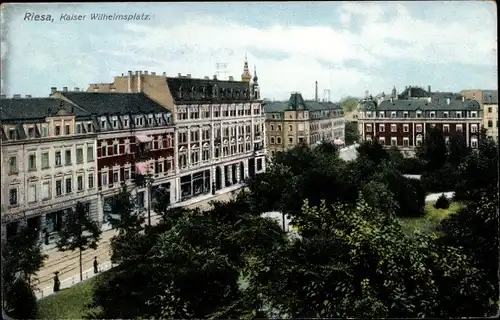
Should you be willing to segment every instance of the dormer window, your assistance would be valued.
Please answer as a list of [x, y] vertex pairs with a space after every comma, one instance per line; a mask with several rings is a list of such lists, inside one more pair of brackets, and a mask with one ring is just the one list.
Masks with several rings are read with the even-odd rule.
[[124, 117], [123, 119], [123, 123], [124, 127], [128, 127], [129, 125], [129, 121], [128, 117]]
[[446, 111], [444, 112], [443, 113], [443, 118], [448, 118], [449, 117], [449, 113], [450, 112]]
[[435, 118], [435, 112], [433, 111], [431, 111], [429, 115], [430, 115], [430, 118]]
[[417, 118], [421, 118], [422, 116], [422, 111], [418, 111], [417, 110], [416, 115]]
[[403, 111], [403, 116], [404, 118], [408, 118], [408, 113], [406, 110], [404, 113]]
[[472, 110], [470, 114], [471, 118], [476, 118], [477, 116], [477, 112], [473, 111]]
[[202, 87], [200, 92], [201, 94], [201, 98], [204, 98], [202, 99], [206, 98], [206, 87]]
[[218, 86], [215, 84], [212, 88], [212, 97], [215, 98], [217, 97], [218, 93]]
[[180, 86], [178, 90], [178, 98], [182, 99], [183, 97], [182, 86]]
[[160, 126], [162, 123], [162, 115], [158, 115], [157, 118], [157, 122]]
[[15, 139], [16, 137], [16, 130], [14, 129], [10, 129], [9, 132], [9, 139]]
[[456, 114], [456, 118], [461, 118], [462, 112], [457, 111]]
[[195, 97], [196, 88], [194, 86], [191, 88], [190, 95], [193, 100]]
[[33, 127], [29, 127], [28, 130], [28, 137], [35, 137], [35, 129]]
[[105, 120], [101, 120], [101, 128], [104, 129], [106, 128], [106, 121]]
[[397, 112], [393, 111], [391, 113], [391, 118], [396, 118], [396, 113]]
[[113, 128], [116, 129], [118, 126], [118, 122], [116, 117], [113, 117], [113, 121], [112, 119], [113, 124]]
[[379, 116], [380, 118], [384, 118], [385, 117], [385, 113], [386, 112], [383, 111], [379, 112]]
[[43, 137], [47, 137], [48, 135], [48, 128], [46, 124], [43, 124], [41, 128], [41, 136]]
[[366, 117], [369, 118], [373, 117], [372, 116], [372, 112], [371, 111], [367, 111], [366, 113]]
[[55, 128], [55, 135], [57, 136], [61, 135], [61, 127], [58, 125], [56, 125]]
[[148, 125], [152, 125], [153, 123], [153, 117], [154, 116], [150, 115], [148, 117]]
[[76, 123], [76, 128], [77, 134], [81, 134], [82, 132], [82, 127], [80, 123], [78, 123], [77, 125]]

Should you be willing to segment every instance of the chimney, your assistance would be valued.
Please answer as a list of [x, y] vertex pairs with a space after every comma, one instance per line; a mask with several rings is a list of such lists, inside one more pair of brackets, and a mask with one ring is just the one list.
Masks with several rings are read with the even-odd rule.
[[142, 85], [141, 81], [142, 77], [142, 71], [139, 71], [139, 73], [137, 77], [137, 92], [141, 92], [142, 90]]
[[17, 99], [21, 98], [21, 94], [15, 94], [14, 93], [13, 98]]
[[463, 95], [462, 97], [462, 102], [466, 101], [465, 100], [465, 97]]
[[428, 85], [428, 90], [429, 94], [431, 91], [431, 87], [432, 86]]
[[5, 99], [6, 97], [6, 95], [5, 94], [1, 94], [0, 97], [0, 99]]
[[152, 77], [153, 76], [156, 76], [156, 72], [151, 72]]
[[132, 91], [132, 71], [128, 71], [128, 92], [131, 93]]
[[182, 74], [180, 73], [178, 73], [178, 78], [181, 78], [182, 76]]
[[229, 76], [229, 81], [234, 81], [234, 77], [233, 76]]
[[25, 95], [25, 98], [32, 98], [32, 96], [30, 95]]
[[391, 103], [393, 103], [393, 97], [391, 97], [390, 100]]
[[57, 91], [57, 87], [51, 87], [51, 94], [53, 94]]
[[447, 105], [450, 105], [451, 99], [450, 98], [446, 98]]
[[63, 87], [63, 92], [67, 92], [68, 90], [68, 88], [67, 87]]
[[187, 79], [188, 78], [191, 78], [191, 74], [186, 74]]
[[315, 81], [315, 100], [317, 103], [318, 99], [318, 81]]
[[148, 71], [147, 70], [143, 72], [145, 73], [143, 74], [148, 75]]
[[213, 80], [217, 80], [217, 76], [215, 75], [213, 75]]
[[204, 77], [205, 80], [209, 80], [210, 78], [207, 76]]
[[410, 86], [408, 89], [408, 98], [411, 98], [411, 91], [412, 87]]
[[165, 78], [166, 76], [166, 72], [163, 72], [162, 76], [163, 75]]
[[79, 87], [75, 87], [74, 90], [75, 92], [79, 92], [80, 91]]

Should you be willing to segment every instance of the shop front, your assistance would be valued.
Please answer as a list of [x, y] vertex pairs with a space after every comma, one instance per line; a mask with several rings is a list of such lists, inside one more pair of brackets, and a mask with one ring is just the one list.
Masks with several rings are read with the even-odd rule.
[[210, 170], [205, 170], [180, 177], [181, 201], [184, 201], [197, 196], [206, 194], [210, 194], [211, 178]]

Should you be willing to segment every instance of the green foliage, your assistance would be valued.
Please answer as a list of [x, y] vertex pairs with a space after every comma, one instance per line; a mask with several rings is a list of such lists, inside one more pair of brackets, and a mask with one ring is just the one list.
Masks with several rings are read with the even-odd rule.
[[136, 210], [131, 194], [126, 185], [123, 185], [119, 193], [112, 198], [111, 207], [111, 211], [107, 218], [113, 228], [118, 230], [121, 233], [135, 233], [140, 232], [143, 228], [143, 224], [145, 220], [143, 213]]
[[457, 171], [451, 164], [445, 164], [443, 167], [437, 170], [424, 172], [421, 176], [420, 182], [424, 185], [425, 189], [432, 193], [443, 192], [447, 192], [455, 190], [456, 186], [458, 182]]
[[467, 144], [464, 135], [458, 132], [454, 132], [450, 137], [448, 144], [448, 148], [447, 163], [454, 167], [458, 167], [465, 159], [471, 152], [471, 148], [466, 146]]
[[435, 127], [427, 131], [427, 134], [423, 143], [420, 147], [417, 148], [417, 156], [421, 159], [425, 160], [427, 164], [427, 168], [431, 171], [440, 169], [445, 163], [447, 158], [447, 152], [448, 152], [445, 140], [442, 132], [439, 128]]
[[37, 300], [32, 288], [28, 283], [21, 278], [17, 278], [14, 282], [10, 288], [6, 293], [5, 297], [5, 301], [7, 308], [9, 316], [15, 319], [38, 319], [38, 309]]
[[98, 244], [102, 231], [97, 221], [92, 220], [83, 203], [77, 202], [75, 210], [68, 215], [62, 229], [59, 233], [59, 238], [56, 243], [57, 246], [60, 251], [73, 251], [78, 249], [80, 252], [80, 280], [83, 280], [82, 259], [82, 251], [89, 249], [97, 249]]
[[389, 154], [380, 143], [376, 140], [372, 140], [370, 141], [364, 141], [357, 147], [358, 157], [367, 159], [374, 162], [375, 165], [379, 165], [383, 160], [389, 160]]
[[396, 214], [399, 208], [399, 206], [393, 194], [387, 184], [374, 180], [369, 182], [362, 187], [362, 192], [363, 198], [366, 202], [366, 203], [372, 207], [380, 209], [381, 212], [385, 212], [388, 214]]
[[20, 230], [16, 235], [4, 243], [2, 250], [2, 281], [4, 288], [7, 288], [14, 283], [18, 274], [27, 282], [31, 285], [31, 278], [36, 275], [39, 270], [43, 267], [44, 263], [48, 256], [42, 252], [42, 248], [35, 232], [26, 227]]
[[425, 168], [425, 162], [418, 158], [412, 158], [414, 157], [410, 158], [404, 158], [400, 167], [399, 170], [405, 174], [420, 175], [424, 174]]
[[360, 135], [358, 130], [358, 126], [357, 122], [345, 122], [345, 143], [347, 146], [352, 145], [356, 142], [360, 141]]
[[443, 193], [437, 200], [434, 206], [437, 209], [447, 209], [450, 207], [450, 203], [449, 201]]
[[359, 99], [354, 97], [349, 96], [344, 98], [343, 98], [341, 102], [342, 110], [343, 108], [344, 113], [348, 113], [356, 110], [357, 107], [359, 102]]

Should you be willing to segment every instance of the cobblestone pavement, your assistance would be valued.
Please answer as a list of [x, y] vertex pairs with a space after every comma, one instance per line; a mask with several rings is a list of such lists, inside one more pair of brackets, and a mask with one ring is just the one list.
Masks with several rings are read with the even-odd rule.
[[[44, 267], [40, 270], [35, 281], [37, 288], [37, 297], [41, 298], [52, 293], [54, 272], [59, 271], [59, 278], [61, 282], [61, 290], [79, 282], [79, 255], [78, 251], [70, 252], [60, 252], [55, 249], [51, 249], [46, 252], [49, 256], [45, 263]], [[111, 267], [110, 258], [110, 239], [118, 233], [114, 230], [107, 230], [102, 233], [101, 240], [97, 249], [84, 251], [82, 255], [83, 279], [84, 280], [93, 276], [93, 264], [94, 258], [96, 256], [101, 270], [106, 270]], [[173, 205], [173, 207], [183, 206], [189, 208], [194, 208], [198, 207], [203, 210], [211, 208], [209, 202], [215, 200], [226, 201], [232, 198], [232, 191], [226, 193], [213, 196], [208, 196], [199, 200], [197, 199], [183, 203]], [[159, 216], [152, 215], [152, 224], [156, 224], [159, 220]], [[235, 191], [242, 187], [232, 189]]]

